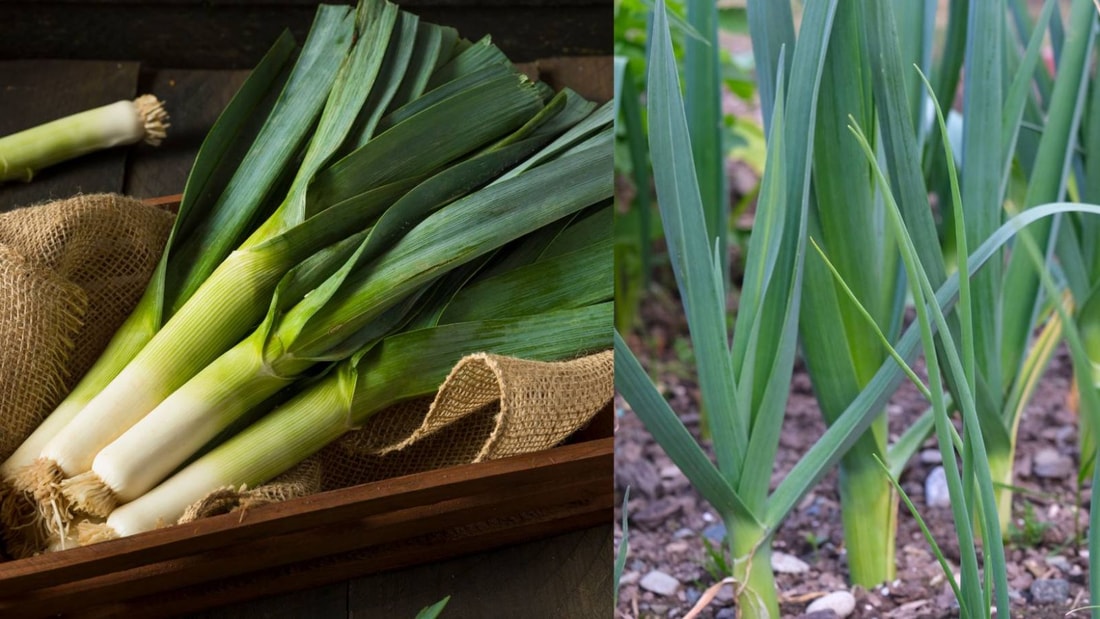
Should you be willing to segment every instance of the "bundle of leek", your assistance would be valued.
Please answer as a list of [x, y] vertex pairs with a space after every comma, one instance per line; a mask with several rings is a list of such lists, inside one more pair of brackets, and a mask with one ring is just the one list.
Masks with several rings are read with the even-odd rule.
[[[355, 9], [320, 6], [314, 27], [266, 122], [243, 157], [233, 158], [232, 142], [246, 132], [247, 118], [269, 100], [289, 55], [289, 40], [280, 40], [221, 118], [196, 160], [169, 248], [141, 304], [93, 371], [2, 469], [37, 505], [48, 532], [61, 535], [71, 519], [69, 497], [89, 512], [105, 514], [118, 500], [131, 500], [162, 479], [231, 421], [317, 363], [340, 360], [401, 325], [429, 283], [453, 268], [610, 195], [610, 109], [591, 114], [592, 105], [567, 90], [555, 95], [516, 72], [489, 42], [460, 41], [453, 30], [423, 23], [384, 0], [365, 0]], [[140, 464], [144, 478], [134, 486], [114, 482], [120, 476], [92, 463], [106, 461], [155, 422], [139, 423], [152, 411], [196, 438], [185, 445], [170, 435], [171, 451], [150, 451], [158, 465]]]
[[571, 225], [554, 239], [555, 224], [524, 238], [519, 246], [497, 256], [455, 294], [451, 291], [470, 277], [468, 269], [458, 269], [434, 284], [407, 330], [366, 344], [288, 401], [140, 497], [112, 511], [105, 523], [81, 526], [82, 543], [135, 534], [178, 519], [189, 505], [221, 487], [255, 486], [277, 476], [391, 404], [433, 393], [459, 358], [476, 350], [540, 360], [556, 360], [605, 349], [610, 345], [612, 258], [609, 207]]
[[[424, 219], [385, 253], [369, 262], [363, 259], [391, 213], [387, 212], [349, 260], [340, 269], [291, 308], [282, 311], [278, 291], [269, 314], [260, 327], [180, 387], [122, 435], [99, 451], [89, 471], [62, 482], [63, 492], [83, 511], [103, 517], [120, 503], [136, 499], [158, 483], [235, 420], [321, 362], [338, 361], [401, 325], [431, 282], [444, 273], [576, 211], [610, 197], [611, 129], [607, 126], [580, 145], [581, 150], [536, 166], [513, 178], [492, 185], [451, 204]], [[567, 191], [555, 191], [566, 182], [573, 183]]]

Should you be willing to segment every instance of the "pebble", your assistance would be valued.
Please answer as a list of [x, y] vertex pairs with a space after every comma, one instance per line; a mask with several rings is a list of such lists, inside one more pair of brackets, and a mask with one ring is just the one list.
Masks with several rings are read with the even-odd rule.
[[640, 573], [633, 571], [629, 571], [622, 574], [619, 581], [620, 586], [627, 585], [635, 584], [639, 581], [641, 577]]
[[1064, 579], [1038, 579], [1033, 582], [1029, 590], [1033, 601], [1037, 604], [1046, 604], [1063, 603], [1069, 596], [1070, 590], [1068, 581]]
[[715, 615], [715, 619], [736, 619], [736, 614], [733, 608], [726, 607], [719, 610]]
[[683, 475], [678, 466], [673, 464], [662, 466], [659, 470], [659, 474], [662, 479], [672, 479], [684, 476]]
[[703, 531], [703, 536], [712, 542], [721, 543], [727, 534], [727, 530], [723, 522], [719, 522], [706, 527]]
[[771, 558], [771, 566], [773, 571], [777, 573], [797, 574], [806, 572], [810, 569], [809, 565], [800, 559], [792, 555], [777, 551], [772, 553]]
[[942, 466], [938, 466], [931, 471], [925, 481], [925, 496], [926, 504], [930, 507], [949, 507], [951, 502], [947, 484], [945, 471]]
[[921, 463], [928, 464], [938, 464], [942, 463], [942, 455], [938, 449], [927, 449], [920, 452], [919, 458]]
[[733, 602], [735, 597], [734, 594], [734, 586], [727, 584], [720, 588], [715, 598], [716, 602], [727, 604]]
[[813, 601], [806, 609], [807, 614], [815, 613], [819, 611], [830, 610], [839, 618], [843, 618], [849, 615], [854, 611], [856, 603], [854, 596], [846, 591], [838, 591], [826, 595]]
[[1074, 471], [1074, 466], [1072, 458], [1053, 449], [1045, 448], [1036, 453], [1033, 460], [1033, 473], [1039, 477], [1057, 479], [1063, 479], [1069, 477]]
[[685, 527], [679, 529], [673, 533], [673, 538], [678, 540], [683, 539], [690, 537], [694, 535], [694, 531], [692, 529]]
[[688, 587], [685, 592], [685, 600], [689, 606], [693, 606], [697, 603], [701, 596], [701, 592], [696, 589], [692, 587]]
[[822, 610], [802, 615], [799, 619], [836, 619], [837, 615], [831, 610]]
[[689, 549], [689, 544], [685, 541], [676, 541], [670, 543], [666, 545], [666, 552], [670, 554], [677, 554], [685, 552]]
[[640, 587], [648, 591], [664, 596], [671, 596], [676, 593], [680, 586], [680, 582], [675, 578], [668, 574], [659, 570], [653, 570], [644, 576], [639, 583]]

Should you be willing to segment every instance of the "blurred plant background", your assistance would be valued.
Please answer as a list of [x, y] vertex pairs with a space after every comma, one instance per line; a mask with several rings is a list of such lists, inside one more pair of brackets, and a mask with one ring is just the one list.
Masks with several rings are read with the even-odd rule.
[[[660, 220], [656, 214], [646, 134], [645, 75], [652, 5], [651, 0], [615, 0], [615, 55], [620, 61], [622, 101], [616, 140], [616, 210], [615, 233], [616, 282], [616, 323], [620, 331], [627, 332], [638, 325], [638, 309], [644, 296], [651, 294], [663, 295], [671, 283]], [[723, 208], [729, 212], [724, 218], [729, 250], [736, 257], [751, 230], [751, 208], [764, 167], [765, 143], [760, 117], [748, 31], [747, 11], [744, 0], [719, 0], [715, 11], [718, 48], [718, 69], [715, 82], [720, 90], [720, 111], [715, 130], [699, 140], [699, 148], [719, 155], [715, 167], [722, 173], [710, 175], [723, 181], [708, 194], [715, 213]], [[673, 0], [668, 4], [674, 49], [678, 63], [687, 71], [689, 48], [704, 55], [711, 49], [705, 35], [689, 17], [685, 0]], [[693, 83], [701, 96], [712, 95]], [[656, 289], [649, 287], [655, 277], [659, 285]]]

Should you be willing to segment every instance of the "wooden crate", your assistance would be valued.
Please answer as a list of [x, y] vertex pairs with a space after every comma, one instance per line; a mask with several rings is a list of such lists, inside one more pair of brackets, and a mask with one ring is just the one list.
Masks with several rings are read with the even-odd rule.
[[[413, 475], [324, 493], [95, 545], [0, 564], [0, 617], [165, 617], [466, 554], [612, 522], [613, 414], [609, 407], [589, 426], [560, 447], [539, 453]], [[249, 4], [238, 0], [146, 2], [48, 0], [29, 4], [0, 0], [0, 59], [53, 58], [127, 59], [140, 61], [141, 81], [157, 84], [251, 66], [282, 27], [305, 32], [315, 4], [304, 0], [266, 0]], [[611, 0], [411, 0], [399, 3], [429, 20], [459, 27], [464, 36], [476, 37], [487, 32], [517, 61], [543, 59], [524, 68], [556, 87], [569, 86], [600, 102], [611, 96]], [[89, 181], [78, 176], [117, 158], [115, 177], [140, 196], [166, 183], [178, 189], [186, 175], [185, 154], [168, 151], [149, 157], [127, 157], [115, 151], [68, 164], [52, 177], [57, 183], [25, 186], [46, 193], [21, 195], [13, 205], [76, 192], [65, 183], [70, 176], [86, 191]], [[151, 37], [123, 34], [122, 23], [161, 24], [175, 20], [183, 24]], [[238, 38], [229, 50], [217, 46], [226, 39], [222, 27], [234, 27]], [[179, 129], [196, 132], [181, 113]], [[88, 20], [103, 22], [104, 29], [87, 28]]]
[[156, 530], [122, 539], [0, 564], [0, 617], [164, 617], [271, 594], [307, 588], [352, 577], [437, 560], [609, 522], [613, 506], [612, 476], [613, 462], [612, 413], [610, 406], [566, 445], [537, 453], [433, 471], [356, 486]]

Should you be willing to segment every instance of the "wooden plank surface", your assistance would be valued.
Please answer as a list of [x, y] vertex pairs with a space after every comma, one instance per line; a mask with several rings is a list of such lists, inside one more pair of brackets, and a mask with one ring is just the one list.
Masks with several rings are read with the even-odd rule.
[[612, 587], [610, 563], [614, 551], [611, 525], [603, 525], [552, 537], [443, 561], [355, 579], [346, 583], [265, 598], [248, 603], [236, 604], [192, 615], [193, 619], [242, 619], [256, 617], [272, 619], [297, 619], [306, 603], [318, 611], [310, 617], [362, 619], [385, 618], [412, 619], [419, 610], [447, 596], [452, 596], [443, 615], [447, 619], [483, 619], [521, 617], [530, 619], [599, 618], [610, 616]]
[[[315, 2], [251, 2], [215, 3], [204, 0], [153, 2], [90, 1], [86, 2], [0, 0], [0, 59], [65, 57], [70, 58], [119, 59], [141, 58], [149, 68], [242, 69], [253, 67], [278, 34], [288, 27], [303, 42], [316, 10]], [[399, 4], [428, 21], [457, 28], [466, 38], [475, 39], [490, 33], [498, 46], [515, 62], [560, 55], [611, 55], [613, 6], [612, 0], [525, 0], [515, 3], [504, 0], [417, 0]]]
[[352, 581], [348, 590], [349, 617], [415, 617], [419, 609], [449, 594], [451, 599], [443, 616], [449, 619], [481, 619], [495, 617], [522, 617], [530, 619], [609, 617], [612, 610], [610, 559], [613, 555], [612, 536], [609, 525], [456, 559], [441, 565], [426, 565]]
[[[69, 61], [47, 60], [0, 61], [0, 135], [6, 135], [95, 107], [134, 97], [138, 81], [139, 65], [133, 62]], [[69, 197], [75, 193], [117, 192], [122, 190], [127, 156], [132, 149], [141, 157], [152, 147], [139, 145], [128, 148], [117, 148], [88, 155], [41, 171], [31, 183], [10, 182], [0, 185], [0, 211], [52, 199]]]
[[127, 195], [142, 199], [181, 193], [194, 158], [203, 140], [218, 116], [248, 76], [248, 70], [189, 70], [167, 69], [141, 74], [140, 92], [154, 94], [163, 101], [170, 116], [169, 138], [158, 148], [142, 150], [140, 157], [133, 157], [127, 167], [124, 190]]

